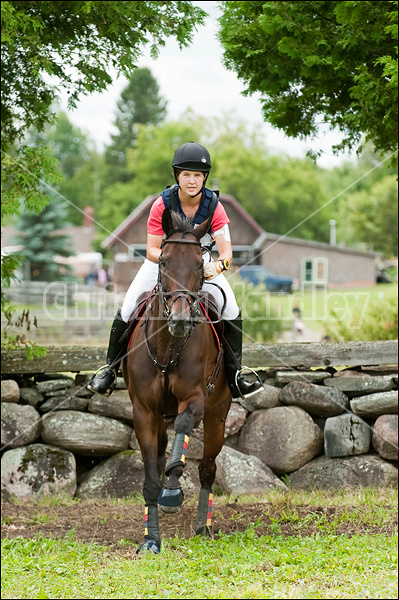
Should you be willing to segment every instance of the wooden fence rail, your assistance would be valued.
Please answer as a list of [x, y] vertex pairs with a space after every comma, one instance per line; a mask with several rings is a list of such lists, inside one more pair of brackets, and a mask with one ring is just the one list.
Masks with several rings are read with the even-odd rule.
[[[243, 353], [243, 364], [253, 368], [269, 367], [288, 368], [304, 368], [334, 366], [347, 367], [361, 365], [365, 366], [378, 365], [396, 365], [398, 361], [398, 343], [396, 339], [391, 341], [322, 343], [258, 344], [245, 345]], [[47, 356], [27, 361], [23, 350], [18, 350], [6, 353], [1, 353], [1, 375], [50, 373], [93, 371], [105, 363], [107, 347], [63, 346], [49, 346]]]

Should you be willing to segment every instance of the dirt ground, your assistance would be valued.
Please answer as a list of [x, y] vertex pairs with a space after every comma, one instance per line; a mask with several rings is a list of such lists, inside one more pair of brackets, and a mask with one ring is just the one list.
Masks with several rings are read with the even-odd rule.
[[[40, 532], [46, 537], [61, 538], [73, 529], [77, 539], [108, 546], [111, 551], [133, 556], [137, 547], [143, 540], [143, 505], [120, 505], [110, 502], [99, 502], [87, 501], [67, 506], [44, 506], [33, 503], [14, 504], [2, 502], [2, 537], [13, 538], [19, 536], [30, 539]], [[221, 534], [229, 534], [246, 531], [251, 523], [255, 525], [257, 535], [309, 536], [320, 530], [320, 524], [335, 522], [334, 534], [394, 534], [398, 524], [397, 516], [381, 526], [371, 525], [361, 518], [361, 511], [356, 511], [357, 517], [347, 522], [346, 516], [349, 506], [296, 506], [287, 509], [286, 505], [274, 506], [262, 499], [258, 502], [246, 503], [235, 502], [226, 504], [215, 498], [212, 510], [213, 529], [215, 539]], [[196, 507], [193, 500], [184, 504], [177, 515], [166, 515], [160, 512], [160, 528], [163, 539], [176, 537], [183, 538], [191, 537], [194, 533], [196, 518]], [[286, 513], [292, 513], [292, 508], [296, 511], [298, 519], [286, 519]], [[280, 530], [275, 528], [277, 518]]]

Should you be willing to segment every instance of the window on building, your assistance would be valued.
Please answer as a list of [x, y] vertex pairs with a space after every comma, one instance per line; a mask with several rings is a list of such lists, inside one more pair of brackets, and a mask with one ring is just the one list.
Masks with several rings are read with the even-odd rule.
[[326, 286], [328, 282], [328, 262], [327, 258], [321, 257], [314, 257], [302, 259], [301, 268], [301, 283], [304, 284]]
[[138, 262], [143, 262], [146, 257], [146, 251], [147, 247], [146, 244], [133, 244], [129, 245], [128, 253], [129, 261]]

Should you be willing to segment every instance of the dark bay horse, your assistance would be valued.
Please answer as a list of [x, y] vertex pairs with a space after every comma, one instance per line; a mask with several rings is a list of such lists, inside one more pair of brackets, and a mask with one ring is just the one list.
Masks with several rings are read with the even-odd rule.
[[[215, 460], [223, 445], [226, 418], [231, 402], [231, 394], [227, 385], [222, 351], [207, 319], [199, 294], [204, 280], [201, 239], [210, 227], [211, 218], [194, 230], [191, 221], [166, 209], [163, 214], [162, 225], [166, 235], [159, 261], [159, 282], [148, 300], [146, 312], [134, 330], [130, 344], [130, 350], [123, 362], [123, 373], [133, 405], [134, 428], [140, 446], [145, 469], [143, 492], [145, 500], [145, 531], [144, 540], [137, 552], [149, 551], [160, 553], [161, 539], [158, 521], [158, 505], [164, 512], [177, 512], [183, 501], [183, 494], [179, 481], [185, 465], [185, 455], [191, 431], [203, 421], [204, 431], [204, 453], [199, 466], [200, 488], [197, 516], [196, 534], [210, 535], [211, 529], [212, 488], [216, 471]], [[166, 463], [167, 429], [165, 417], [175, 416], [174, 427], [175, 434], [171, 453]]]

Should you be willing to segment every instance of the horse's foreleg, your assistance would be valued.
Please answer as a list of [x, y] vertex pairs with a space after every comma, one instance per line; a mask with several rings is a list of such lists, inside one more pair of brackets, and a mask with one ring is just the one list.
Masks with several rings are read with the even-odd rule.
[[166, 450], [168, 438], [167, 433], [167, 427], [165, 421], [162, 417], [159, 417], [158, 434], [158, 460], [157, 467], [159, 476], [162, 482], [165, 474], [166, 458]]
[[213, 497], [212, 488], [215, 479], [216, 471], [216, 458], [220, 452], [224, 442], [225, 422], [230, 402], [224, 404], [217, 413], [205, 414], [204, 419], [204, 449], [203, 458], [199, 466], [199, 472], [201, 487], [199, 498], [197, 513], [196, 534], [211, 536], [212, 530], [211, 514]]
[[144, 466], [145, 473], [144, 478], [143, 493], [145, 501], [144, 528], [144, 541], [140, 546], [137, 552], [150, 551], [156, 553], [160, 553], [161, 543], [161, 537], [159, 528], [157, 499], [162, 486], [161, 480], [158, 470], [159, 466], [158, 443], [159, 430], [157, 417], [147, 414], [142, 417], [137, 409], [134, 413], [134, 421], [136, 434], [141, 450]]
[[176, 417], [174, 426], [175, 434], [171, 453], [167, 461], [166, 466], [165, 473], [169, 478], [167, 485], [163, 488], [159, 496], [158, 501], [160, 507], [164, 512], [173, 513], [177, 512], [183, 501], [184, 497], [179, 481], [184, 469], [186, 457], [186, 451], [191, 432], [196, 422], [196, 420], [190, 407], [188, 407]]

